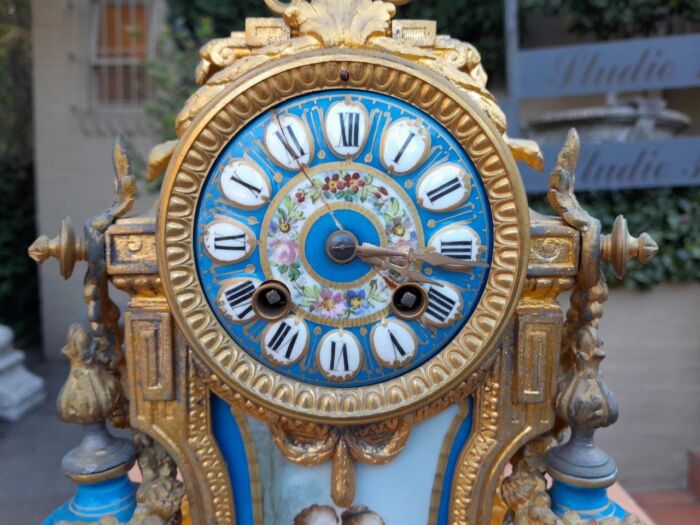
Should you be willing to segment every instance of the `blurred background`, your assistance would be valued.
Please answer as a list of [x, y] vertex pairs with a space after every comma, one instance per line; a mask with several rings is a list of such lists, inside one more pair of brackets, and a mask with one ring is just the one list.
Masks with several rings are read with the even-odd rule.
[[[622, 408], [619, 422], [598, 434], [600, 445], [616, 459], [621, 469], [620, 481], [659, 523], [699, 523], [700, 467], [700, 441], [700, 53], [700, 0], [422, 0], [400, 7], [398, 17], [437, 19], [439, 32], [472, 43], [479, 49], [494, 92], [508, 115], [510, 136], [535, 138], [542, 144], [548, 169], [542, 174], [522, 169], [534, 210], [549, 211], [543, 193], [555, 154], [571, 125], [579, 128], [584, 146], [577, 179], [578, 198], [609, 229], [616, 214], [625, 214], [632, 232], [648, 231], [660, 244], [660, 253], [648, 266], [633, 266], [621, 283], [611, 278], [611, 293], [600, 329], [608, 356], [602, 369]], [[209, 39], [242, 29], [245, 16], [268, 16], [262, 0], [0, 0], [0, 319], [14, 331], [14, 343], [0, 330], [0, 400], [3, 394], [3, 374], [23, 378], [11, 387], [28, 390], [19, 409], [0, 408], [0, 466], [0, 506], [11, 514], [0, 514], [0, 523], [33, 523], [73, 493], [60, 470], [60, 457], [76, 444], [80, 430], [59, 423], [53, 413], [53, 401], [68, 369], [60, 353], [69, 324], [85, 319], [81, 285], [61, 279], [52, 262], [39, 271], [25, 250], [39, 233], [54, 235], [66, 214], [78, 225], [112, 201], [111, 150], [117, 133], [129, 138], [139, 173], [150, 147], [174, 136], [173, 119], [193, 89], [198, 48]], [[142, 177], [137, 211], [148, 209], [157, 197], [158, 184], [146, 184]], [[27, 367], [45, 382], [20, 371], [22, 349]]]

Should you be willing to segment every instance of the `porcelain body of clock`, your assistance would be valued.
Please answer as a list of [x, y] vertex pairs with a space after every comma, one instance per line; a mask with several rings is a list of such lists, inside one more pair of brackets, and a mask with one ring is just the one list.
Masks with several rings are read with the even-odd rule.
[[[303, 417], [317, 416], [338, 422], [373, 418], [434, 398], [439, 386], [462, 376], [481, 358], [505, 322], [521, 275], [523, 227], [516, 219], [520, 187], [503, 187], [513, 212], [505, 221], [502, 210], [494, 211], [495, 186], [481, 173], [488, 168], [438, 116], [396, 93], [350, 83], [346, 86], [320, 86], [292, 96], [271, 98], [232, 130], [216, 122], [226, 108], [211, 112], [207, 133], [219, 131], [216, 150], [202, 160], [194, 144], [182, 150], [179, 170], [171, 166], [164, 190], [168, 199], [160, 218], [161, 250], [174, 243], [166, 225], [178, 205], [177, 189], [193, 171], [187, 222], [191, 234], [185, 272], [191, 280], [189, 287], [180, 287], [172, 250], [163, 256], [174, 263], [164, 265], [166, 289], [191, 344], [232, 384], [268, 406]], [[513, 290], [504, 290], [487, 322], [478, 323], [479, 312], [492, 307], [483, 303], [495, 294], [489, 288], [504, 264], [503, 223], [510, 221], [514, 229], [508, 264]], [[290, 305], [282, 317], [264, 318], [256, 307], [256, 291], [272, 283], [285, 289]], [[367, 245], [406, 254], [405, 258], [351, 256], [341, 261], [329, 246], [342, 249]], [[397, 295], [407, 284], [420, 287], [411, 297], [425, 301], [419, 315], [409, 318], [396, 308]], [[502, 172], [492, 176], [513, 185], [512, 159], [493, 156], [502, 163]], [[435, 253], [450, 257], [458, 266], [425, 262], [413, 254]], [[466, 124], [483, 134], [477, 111]], [[189, 141], [202, 140], [202, 129], [193, 131]], [[439, 378], [434, 364], [444, 362], [447, 366]], [[203, 316], [198, 322], [188, 309], [196, 307]], [[256, 373], [268, 379], [251, 384]], [[234, 104], [235, 92], [222, 99]], [[337, 246], [337, 237], [352, 245]], [[458, 112], [470, 116], [469, 105]], [[427, 82], [416, 75], [414, 82]]]

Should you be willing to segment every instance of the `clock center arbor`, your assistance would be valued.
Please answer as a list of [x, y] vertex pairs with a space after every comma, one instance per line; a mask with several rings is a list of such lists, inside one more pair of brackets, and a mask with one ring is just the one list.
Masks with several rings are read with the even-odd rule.
[[[124, 217], [133, 202], [135, 188], [122, 142], [115, 146], [116, 203], [85, 224], [84, 238], [77, 239], [68, 220], [55, 240], [40, 237], [29, 250], [34, 259], [57, 257], [67, 278], [78, 260], [88, 261], [85, 291], [90, 328], [73, 327], [65, 350], [73, 368], [59, 400], [59, 417], [86, 426], [86, 440], [64, 458], [64, 470], [79, 485], [77, 494], [46, 521], [94, 522], [109, 514], [116, 522], [145, 523], [150, 519], [219, 524], [404, 523], [408, 524], [573, 523], [585, 519], [637, 520], [608, 500], [605, 491], [618, 474], [613, 460], [592, 443], [593, 431], [614, 422], [618, 410], [597, 369], [603, 356], [596, 330], [607, 291], [601, 264], [610, 260], [619, 276], [632, 256], [648, 261], [657, 250], [650, 236], [631, 237], [621, 216], [609, 236], [578, 203], [573, 193], [579, 137], [572, 130], [551, 176], [549, 198], [556, 215], [544, 216], [529, 210], [517, 161], [542, 169], [538, 145], [508, 137], [504, 115], [488, 89], [476, 48], [436, 33], [434, 21], [394, 20], [395, 4], [376, 0], [265, 2], [279, 18], [246, 19], [246, 31], [204, 45], [196, 75], [200, 86], [175, 120], [178, 139], [156, 146], [149, 157], [149, 177], [165, 174], [154, 214]], [[121, 328], [119, 311], [109, 298], [110, 283], [131, 295]], [[104, 421], [134, 429], [136, 445], [112, 438]], [[144, 479], [135, 494], [125, 475], [137, 457]], [[556, 296], [572, 289], [572, 306], [565, 318]], [[544, 472], [555, 480], [548, 493]], [[556, 443], [567, 426], [571, 437]]]

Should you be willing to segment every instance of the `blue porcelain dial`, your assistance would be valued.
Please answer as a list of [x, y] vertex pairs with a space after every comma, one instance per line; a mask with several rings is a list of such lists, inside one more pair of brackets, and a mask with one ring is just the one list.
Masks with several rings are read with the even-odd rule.
[[[387, 381], [421, 365], [443, 349], [457, 335], [475, 309], [487, 280], [492, 248], [492, 222], [485, 190], [475, 166], [455, 139], [430, 116], [408, 104], [388, 96], [363, 91], [335, 90], [304, 95], [286, 102], [248, 124], [224, 149], [205, 181], [197, 211], [195, 254], [200, 284], [218, 320], [238, 346], [265, 365], [295, 380], [320, 386], [355, 387]], [[276, 317], [263, 308], [285, 303], [287, 307]]]

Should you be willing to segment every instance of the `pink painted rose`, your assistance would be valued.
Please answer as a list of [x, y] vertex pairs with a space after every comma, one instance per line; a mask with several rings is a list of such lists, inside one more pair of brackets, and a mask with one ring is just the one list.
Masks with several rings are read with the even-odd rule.
[[289, 265], [295, 262], [298, 256], [298, 246], [296, 241], [288, 240], [277, 240], [272, 243], [274, 249], [273, 258], [274, 262], [279, 265]]
[[340, 316], [344, 311], [344, 298], [342, 293], [325, 288], [320, 291], [320, 296], [315, 305], [314, 305], [321, 315], [332, 318]]

